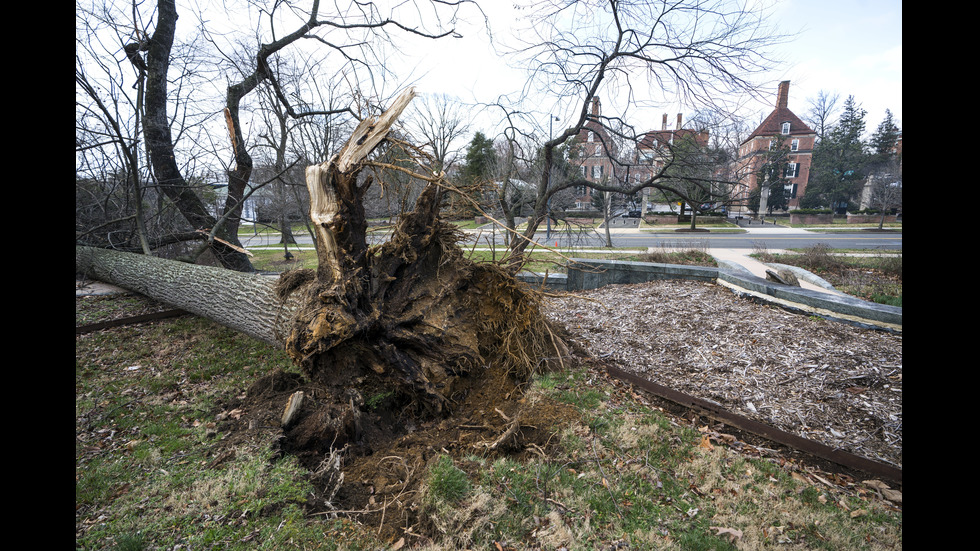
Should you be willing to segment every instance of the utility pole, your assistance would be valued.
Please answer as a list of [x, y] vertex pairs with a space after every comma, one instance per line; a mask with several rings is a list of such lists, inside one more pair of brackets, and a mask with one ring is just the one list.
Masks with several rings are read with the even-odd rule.
[[[549, 196], [547, 206], [546, 218], [547, 224], [546, 237], [550, 242], [551, 232], [551, 222], [550, 199], [550, 194]], [[560, 121], [559, 117], [549, 114], [549, 143], [552, 139], [553, 135], [553, 121]], [[550, 190], [550, 182], [551, 170], [550, 168], [546, 176], [547, 180], [546, 193]]]

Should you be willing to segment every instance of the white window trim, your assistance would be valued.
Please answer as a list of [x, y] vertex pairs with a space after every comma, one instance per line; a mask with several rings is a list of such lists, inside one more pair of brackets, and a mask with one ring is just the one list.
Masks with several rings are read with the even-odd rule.
[[790, 178], [795, 178], [799, 176], [800, 167], [800, 163], [796, 162], [787, 163], [787, 168], [790, 169], [786, 171], [785, 177]]

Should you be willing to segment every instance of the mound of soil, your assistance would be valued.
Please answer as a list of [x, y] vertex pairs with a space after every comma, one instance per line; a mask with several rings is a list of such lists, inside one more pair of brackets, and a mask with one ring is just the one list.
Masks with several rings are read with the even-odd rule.
[[[312, 383], [295, 373], [275, 372], [253, 383], [239, 403], [229, 405], [242, 412], [219, 428], [228, 434], [222, 443], [232, 449], [248, 442], [272, 441], [280, 453], [295, 456], [308, 468], [317, 493], [307, 505], [311, 514], [355, 516], [359, 522], [375, 527], [382, 539], [393, 541], [408, 534], [423, 536], [420, 501], [428, 463], [442, 455], [451, 455], [464, 467], [467, 455], [494, 458], [506, 455], [520, 460], [529, 454], [548, 454], [557, 433], [578, 418], [577, 409], [525, 391], [509, 374], [490, 367], [465, 379], [466, 389], [452, 409], [438, 416], [383, 392], [367, 397], [352, 389], [341, 393]], [[288, 400], [297, 392], [304, 392], [298, 419], [285, 429], [280, 424]]]

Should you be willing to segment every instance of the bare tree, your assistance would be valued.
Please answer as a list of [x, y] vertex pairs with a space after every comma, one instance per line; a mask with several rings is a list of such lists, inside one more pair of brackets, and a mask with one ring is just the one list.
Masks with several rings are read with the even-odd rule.
[[870, 177], [867, 192], [867, 203], [870, 208], [880, 210], [878, 230], [882, 230], [885, 218], [893, 209], [902, 210], [902, 179], [900, 169], [897, 174], [893, 173], [877, 173]]
[[[130, 226], [122, 240], [114, 243], [110, 235], [105, 239], [105, 243], [119, 246], [132, 241], [134, 235], [145, 255], [151, 251], [145, 223], [143, 204], [142, 178], [139, 143], [132, 135], [133, 128], [123, 124], [125, 115], [119, 109], [120, 97], [113, 94], [111, 102], [104, 102], [83, 68], [76, 64], [76, 85], [89, 101], [75, 102], [80, 114], [76, 119], [76, 156], [82, 163], [76, 170], [76, 239], [91, 240], [94, 232], [114, 231], [121, 223]], [[137, 119], [132, 122], [137, 129], [139, 125]], [[118, 180], [119, 187], [112, 185]]]
[[[349, 106], [310, 109], [287, 95], [273, 70], [276, 58], [288, 47], [314, 40], [321, 50], [315, 55], [332, 54], [340, 64], [365, 75], [352, 80], [357, 88], [383, 73], [380, 48], [392, 33], [433, 38], [451, 36], [456, 11], [469, 0], [458, 2], [428, 1], [435, 13], [429, 21], [421, 20], [421, 12], [407, 2], [384, 10], [372, 2], [334, 3], [330, 13], [321, 13], [320, 0], [311, 0], [304, 14], [302, 6], [277, 2], [251, 12], [263, 14], [265, 26], [255, 29], [256, 45], [249, 50], [239, 28], [226, 43], [216, 39], [226, 33], [215, 29], [212, 22], [200, 24], [203, 36], [209, 37], [215, 50], [223, 53], [220, 61], [200, 64], [187, 76], [198, 76], [216, 67], [233, 68], [239, 76], [225, 89], [224, 112], [229, 135], [223, 140], [213, 135], [194, 136], [195, 143], [230, 144], [233, 160], [227, 167], [227, 196], [222, 210], [215, 214], [195, 191], [188, 165], [178, 147], [188, 126], [179, 124], [189, 108], [218, 98], [207, 88], [216, 78], [201, 78], [197, 85], [171, 74], [175, 64], [185, 63], [195, 53], [183, 47], [177, 35], [177, 8], [174, 0], [160, 0], [155, 3], [155, 17], [139, 12], [145, 5], [134, 5], [131, 14], [92, 9], [91, 14], [107, 26], [133, 27], [133, 31], [119, 34], [118, 51], [145, 85], [145, 92], [131, 108], [142, 114], [141, 131], [156, 185], [192, 229], [187, 235], [202, 241], [222, 265], [246, 272], [252, 268], [238, 241], [237, 231], [253, 165], [248, 138], [242, 127], [242, 110], [245, 99], [262, 85], [268, 85], [288, 117], [328, 115], [351, 110]], [[198, 122], [210, 117], [210, 112], [204, 107]], [[186, 158], [201, 161], [199, 149]], [[152, 30], [138, 22], [153, 20]], [[192, 99], [182, 105], [174, 102], [182, 98]], [[281, 34], [279, 25], [292, 26]], [[79, 66], [93, 62], [91, 58], [79, 62]]]
[[[636, 141], [639, 136], [622, 116], [594, 115], [590, 109], [596, 97], [615, 97], [625, 105], [636, 107], [652, 100], [640, 92], [653, 89], [678, 102], [723, 108], [718, 99], [738, 95], [755, 94], [758, 83], [752, 79], [775, 63], [766, 57], [767, 48], [783, 38], [779, 33], [766, 28], [766, 13], [747, 10], [744, 4], [721, 0], [660, 2], [654, 1], [587, 1], [573, 2], [544, 0], [535, 4], [526, 46], [520, 52], [533, 73], [528, 87], [553, 97], [558, 108], [569, 106], [575, 113], [566, 119], [567, 127], [543, 145], [543, 166], [539, 177], [536, 204], [523, 239], [514, 241], [512, 266], [519, 266], [535, 231], [544, 220], [549, 198], [559, 190], [549, 184], [549, 174], [554, 164], [556, 148], [579, 134], [588, 121], [598, 123], [617, 139]], [[632, 195], [645, 188], [660, 188], [684, 196], [683, 191], [669, 184], [669, 162], [665, 170], [634, 183], [619, 175], [605, 183], [588, 183], [597, 191]], [[607, 143], [603, 146], [617, 162], [617, 173], [625, 166]], [[570, 180], [566, 187], [582, 183]]]
[[893, 150], [898, 136], [896, 130], [896, 136], [891, 139], [891, 147], [885, 148], [883, 152], [878, 154], [873, 167], [868, 176], [862, 195], [861, 204], [863, 208], [880, 209], [880, 215], [878, 229], [882, 229], [885, 218], [892, 211], [900, 211], [902, 207], [902, 187], [903, 165], [901, 152]]
[[460, 103], [444, 94], [431, 94], [423, 96], [416, 106], [416, 111], [408, 126], [410, 131], [431, 155], [435, 163], [434, 170], [447, 171], [457, 162], [458, 153], [462, 146], [461, 139], [469, 132], [469, 122], [464, 114], [463, 107]]
[[823, 139], [834, 126], [836, 117], [840, 110], [838, 103], [839, 99], [839, 94], [820, 90], [816, 97], [807, 99], [807, 109], [803, 117], [807, 124], [817, 132], [818, 139]]
[[[318, 269], [289, 272], [277, 279], [102, 249], [76, 247], [76, 269], [94, 278], [116, 284], [185, 309], [286, 349], [309, 379], [325, 391], [317, 400], [324, 404], [325, 417], [313, 413], [306, 420], [319, 424], [321, 446], [354, 436], [342, 432], [356, 427], [339, 426], [334, 419], [359, 413], [350, 392], [386, 390], [433, 414], [445, 412], [463, 395], [473, 377], [485, 378], [490, 371], [523, 381], [545, 366], [556, 367], [569, 350], [537, 305], [539, 297], [494, 264], [478, 264], [463, 258], [454, 228], [439, 220], [440, 197], [450, 186], [444, 178], [427, 170], [433, 160], [417, 158], [419, 171], [412, 176], [427, 183], [413, 209], [401, 217], [390, 240], [380, 247], [369, 247], [366, 240], [367, 223], [362, 200], [374, 179], [360, 173], [369, 166], [395, 170], [373, 154], [390, 145], [390, 128], [414, 96], [411, 88], [400, 95], [384, 113], [363, 119], [346, 144], [329, 162], [308, 167], [306, 182], [311, 199], [309, 215], [317, 232]], [[406, 420], [416, 412], [407, 406], [395, 416]], [[337, 406], [347, 411], [328, 410]]]

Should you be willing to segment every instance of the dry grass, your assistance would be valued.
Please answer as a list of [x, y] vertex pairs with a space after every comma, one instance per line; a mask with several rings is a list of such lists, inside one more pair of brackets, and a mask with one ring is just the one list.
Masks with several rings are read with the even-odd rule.
[[821, 277], [840, 291], [868, 301], [897, 306], [902, 306], [902, 254], [866, 253], [841, 254], [821, 243], [799, 253], [787, 254], [773, 254], [762, 248], [757, 247], [754, 255], [763, 262], [788, 264], [805, 269]]

